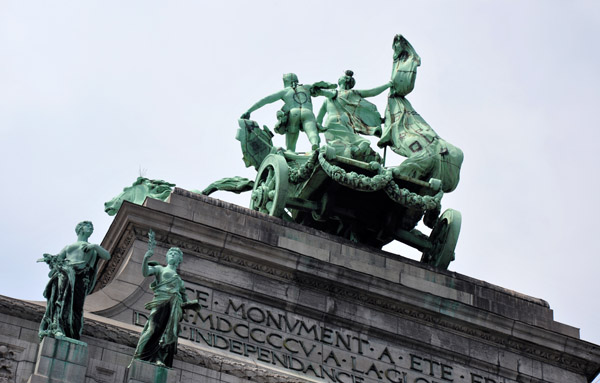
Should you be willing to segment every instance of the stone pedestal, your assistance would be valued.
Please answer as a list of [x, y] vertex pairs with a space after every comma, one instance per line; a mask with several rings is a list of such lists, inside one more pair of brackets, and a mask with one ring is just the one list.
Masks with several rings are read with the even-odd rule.
[[131, 364], [127, 369], [125, 381], [127, 383], [174, 383], [178, 382], [178, 378], [173, 370], [166, 367], [162, 367], [151, 363], [139, 360], [133, 360]]
[[28, 383], [72, 382], [75, 383], [80, 383], [84, 382], [87, 368], [88, 354], [88, 348], [86, 343], [66, 337], [58, 338], [45, 337], [40, 343], [33, 375], [29, 378]]

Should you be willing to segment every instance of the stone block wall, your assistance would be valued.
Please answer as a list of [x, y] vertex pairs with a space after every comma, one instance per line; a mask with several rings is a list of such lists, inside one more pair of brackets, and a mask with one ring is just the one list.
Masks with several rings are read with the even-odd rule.
[[[0, 383], [27, 383], [34, 374], [40, 350], [40, 344], [37, 333], [44, 309], [41, 304], [0, 296]], [[199, 382], [208, 383], [303, 383], [311, 381], [292, 374], [280, 373], [240, 359], [232, 358], [226, 354], [198, 348], [194, 343], [182, 339], [172, 368], [169, 372], [167, 382], [195, 383]], [[86, 313], [84, 332], [81, 341], [87, 343], [87, 365], [84, 378], [80, 383], [118, 383], [125, 382], [127, 368], [130, 364], [141, 329], [132, 330], [130, 325], [119, 326]], [[43, 352], [42, 358], [49, 357]], [[42, 361], [42, 373], [45, 365]]]
[[[151, 300], [150, 279], [141, 276], [141, 263], [147, 247], [148, 230], [155, 230], [157, 243], [155, 259], [162, 263], [169, 246], [179, 246], [185, 254], [179, 270], [190, 299], [200, 300], [202, 312], [184, 314], [178, 352], [165, 382], [347, 383], [583, 383], [591, 381], [600, 371], [600, 347], [581, 340], [577, 328], [556, 322], [549, 304], [542, 299], [531, 297], [460, 274], [434, 268], [394, 254], [363, 246], [305, 227], [207, 197], [176, 189], [168, 202], [147, 200], [144, 207], [124, 202], [102, 244], [113, 255], [110, 261], [102, 264], [95, 292], [87, 298], [82, 341], [87, 343], [88, 355], [84, 382], [139, 382], [153, 375], [152, 366], [142, 366], [135, 371], [127, 370], [148, 312], [143, 305]], [[45, 305], [0, 296], [0, 382], [26, 382], [34, 371], [38, 347], [37, 330]]]
[[17, 316], [13, 316], [0, 312], [0, 382], [14, 382], [22, 383], [26, 382], [33, 373], [37, 357], [38, 345], [38, 339], [37, 332], [39, 327], [39, 323], [21, 318]]

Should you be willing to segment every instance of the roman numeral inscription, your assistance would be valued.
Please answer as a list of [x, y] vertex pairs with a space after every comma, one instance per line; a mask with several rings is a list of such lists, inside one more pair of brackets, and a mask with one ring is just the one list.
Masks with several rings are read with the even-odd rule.
[[[222, 350], [260, 362], [306, 375], [307, 377], [321, 379], [325, 382], [342, 383], [382, 382], [391, 383], [441, 383], [445, 382], [496, 383], [502, 380], [481, 371], [471, 371], [462, 366], [378, 339], [370, 338], [363, 334], [336, 327], [291, 313], [201, 287], [188, 289], [188, 295], [199, 300], [204, 308], [198, 313], [188, 313], [182, 323], [181, 337], [205, 346]], [[133, 311], [133, 324], [143, 327], [148, 313], [140, 311]]]

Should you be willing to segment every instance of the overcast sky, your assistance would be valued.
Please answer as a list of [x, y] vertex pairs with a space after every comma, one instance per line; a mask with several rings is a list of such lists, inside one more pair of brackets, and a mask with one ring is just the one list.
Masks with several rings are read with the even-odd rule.
[[[259, 99], [282, 88], [281, 74], [295, 71], [303, 84], [321, 80], [336, 82], [345, 69], [353, 69], [359, 90], [388, 82], [392, 63], [392, 39], [397, 32], [405, 35], [422, 58], [415, 89], [407, 99], [440, 136], [464, 150], [465, 158], [458, 188], [443, 198], [443, 207], [462, 211], [463, 225], [451, 270], [548, 301], [557, 321], [581, 328], [582, 339], [600, 344], [600, 313], [597, 297], [600, 259], [598, 181], [600, 138], [597, 109], [600, 102], [600, 59], [597, 39], [600, 35], [600, 4], [596, 1], [304, 1], [301, 7], [285, 1], [71, 1], [0, 1], [0, 169], [3, 197], [0, 201], [0, 235], [4, 265], [0, 272], [0, 294], [39, 301], [47, 279], [47, 265], [34, 263], [44, 252], [56, 253], [75, 240], [74, 225], [84, 219], [92, 220], [96, 229], [90, 241], [100, 243], [113, 219], [103, 212], [103, 204], [142, 173], [148, 177], [167, 180], [187, 189], [201, 189], [218, 178], [239, 175], [254, 179], [256, 171], [244, 168], [239, 142], [234, 139], [238, 117]], [[280, 102], [253, 113], [252, 118], [273, 128]], [[249, 197], [219, 192], [214, 197], [247, 206]], [[416, 259], [419, 253], [394, 244], [386, 249]], [[385, 110], [384, 94], [373, 101], [381, 111]], [[309, 149], [307, 137], [301, 134], [299, 149]], [[399, 164], [402, 159], [388, 155], [387, 165]], [[274, 143], [283, 146], [284, 138], [277, 135]]]

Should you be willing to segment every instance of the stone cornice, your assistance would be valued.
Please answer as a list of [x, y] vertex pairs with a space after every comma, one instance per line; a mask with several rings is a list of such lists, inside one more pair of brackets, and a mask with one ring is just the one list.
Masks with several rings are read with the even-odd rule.
[[[595, 376], [600, 369], [600, 365], [592, 363], [582, 358], [523, 340], [511, 335], [494, 331], [475, 325], [452, 319], [436, 313], [416, 309], [399, 301], [393, 300], [380, 296], [326, 281], [320, 280], [309, 275], [301, 275], [296, 280], [300, 285], [328, 292], [334, 297], [358, 301], [363, 305], [385, 310], [405, 319], [450, 331], [469, 338], [502, 347], [507, 350], [522, 354], [542, 362], [553, 364], [577, 373]], [[600, 348], [592, 344], [577, 340], [585, 344], [579, 352], [593, 354], [600, 357]], [[564, 336], [557, 334], [552, 334], [563, 340], [562, 346], [567, 342]]]
[[0, 295], [0, 313], [35, 322], [40, 322], [45, 312], [45, 307], [34, 303]]
[[110, 262], [103, 262], [100, 266], [95, 287], [93, 291], [94, 292], [98, 291], [107, 285], [114, 277], [116, 272], [119, 270], [123, 263], [126, 254], [135, 239], [135, 235], [131, 223], [125, 230], [115, 248], [111, 249], [108, 249], [111, 254], [111, 258]]
[[286, 221], [275, 217], [270, 216], [248, 208], [214, 198], [175, 187], [172, 194], [185, 197], [195, 201], [231, 211], [241, 215], [247, 216], [276, 225], [317, 236], [327, 241], [332, 241], [369, 252], [375, 252], [388, 258], [416, 266], [420, 268], [429, 270], [475, 285], [503, 293], [543, 307], [549, 308], [550, 306], [544, 299], [537, 298], [511, 290], [449, 270], [441, 270], [420, 262], [362, 244], [353, 242], [343, 238], [314, 229], [298, 223]]

